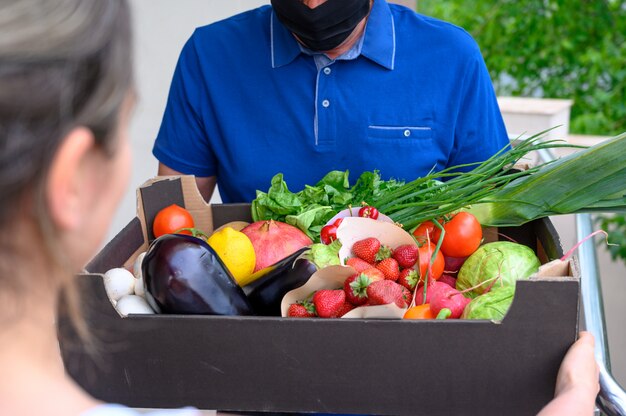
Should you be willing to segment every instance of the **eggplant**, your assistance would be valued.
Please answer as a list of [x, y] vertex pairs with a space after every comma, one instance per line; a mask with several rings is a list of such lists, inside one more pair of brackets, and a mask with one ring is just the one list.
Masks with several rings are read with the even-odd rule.
[[254, 315], [252, 307], [242, 289], [236, 282], [213, 249], [203, 240], [192, 236], [179, 234], [166, 234], [153, 241], [144, 258], [141, 266], [144, 280], [146, 300], [158, 313], [181, 314], [242, 315]]
[[301, 286], [308, 281], [310, 277], [317, 269], [314, 263], [300, 256], [310, 249], [305, 247], [284, 258], [278, 262], [258, 272], [264, 274], [243, 288], [245, 294], [246, 294], [255, 314], [263, 316], [281, 316], [281, 305], [282, 299], [286, 293]]

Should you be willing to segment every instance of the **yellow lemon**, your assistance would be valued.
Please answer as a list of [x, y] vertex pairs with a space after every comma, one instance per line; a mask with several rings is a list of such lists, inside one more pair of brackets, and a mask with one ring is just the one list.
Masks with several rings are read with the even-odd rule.
[[207, 240], [208, 243], [217, 254], [234, 277], [238, 284], [242, 285], [255, 269], [256, 258], [253, 246], [250, 240], [245, 234], [230, 227], [226, 227], [213, 233]]

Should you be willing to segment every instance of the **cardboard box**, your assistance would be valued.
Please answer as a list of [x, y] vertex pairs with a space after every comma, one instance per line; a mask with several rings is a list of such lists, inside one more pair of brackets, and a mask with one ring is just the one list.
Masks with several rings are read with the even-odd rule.
[[[87, 266], [88, 273], [79, 277], [87, 322], [101, 346], [100, 354], [91, 357], [76, 341], [74, 333], [60, 319], [61, 349], [67, 371], [88, 391], [99, 399], [139, 407], [165, 408], [186, 406], [237, 411], [362, 413], [386, 415], [534, 415], [552, 398], [558, 368], [567, 349], [577, 337], [579, 281], [572, 270], [558, 271], [563, 277], [534, 279], [518, 282], [515, 299], [508, 314], [502, 322], [453, 320], [449, 321], [417, 321], [361, 319], [288, 319], [277, 317], [154, 315], [132, 315], [122, 319], [107, 298], [100, 274], [111, 268], [131, 264], [135, 256], [146, 248], [151, 235], [146, 227], [159, 209], [172, 203], [185, 204], [204, 224], [213, 227], [232, 220], [250, 220], [249, 205], [212, 205], [209, 210], [199, 198], [192, 177], [153, 182], [139, 189], [139, 217], [132, 220]], [[497, 230], [535, 249], [543, 262], [560, 257], [561, 251], [558, 236], [548, 220], [540, 220], [518, 228]]]

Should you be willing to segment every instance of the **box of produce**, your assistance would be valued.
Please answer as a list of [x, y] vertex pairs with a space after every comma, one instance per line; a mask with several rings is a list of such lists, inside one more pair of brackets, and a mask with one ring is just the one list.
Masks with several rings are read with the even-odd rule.
[[[441, 265], [436, 256], [446, 248], [439, 233], [447, 229], [436, 224], [403, 229], [368, 210], [352, 209], [322, 220], [329, 230], [302, 217], [270, 223], [274, 230], [254, 228], [262, 207], [262, 195], [252, 204], [206, 205], [197, 190], [192, 176], [153, 179], [138, 190], [138, 215], [86, 266], [86, 274], [78, 276], [84, 314], [97, 348], [84, 348], [60, 311], [61, 352], [69, 375], [98, 399], [139, 407], [165, 408], [187, 406], [236, 411], [341, 413], [391, 415], [448, 415], [452, 414], [513, 415], [536, 414], [552, 397], [559, 364], [578, 331], [579, 280], [573, 261], [559, 261], [563, 254], [558, 236], [548, 219], [540, 218], [515, 227], [485, 227], [471, 256], [448, 256]], [[397, 263], [392, 278], [376, 267], [383, 260], [369, 259], [371, 239], [377, 241]], [[354, 289], [365, 282], [364, 301], [347, 302], [348, 287]], [[172, 230], [199, 228], [206, 236], [171, 234]], [[224, 241], [232, 241], [246, 256], [227, 254]], [[296, 318], [291, 305], [300, 305], [308, 318]], [[401, 275], [410, 276], [413, 284], [400, 285]], [[289, 229], [299, 222], [307, 232]], [[321, 237], [328, 245], [310, 243]], [[272, 232], [283, 237], [264, 240]], [[438, 297], [441, 305], [436, 311], [432, 306]], [[158, 216], [164, 211], [170, 215], [166, 220]], [[426, 263], [419, 252], [425, 248]]]

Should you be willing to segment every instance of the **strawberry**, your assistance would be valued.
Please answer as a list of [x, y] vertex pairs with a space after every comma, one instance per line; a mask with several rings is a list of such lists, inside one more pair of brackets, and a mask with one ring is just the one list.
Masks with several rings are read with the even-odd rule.
[[385, 280], [385, 277], [382, 271], [373, 266], [368, 269], [362, 271], [361, 274], [363, 274], [370, 278], [371, 281]]
[[376, 260], [376, 256], [381, 246], [380, 241], [375, 238], [371, 237], [361, 240], [357, 241], [353, 244], [352, 249], [353, 254], [363, 260], [369, 263], [373, 264]]
[[411, 291], [414, 291], [419, 279], [418, 272], [413, 269], [409, 268], [407, 269], [403, 269], [400, 273], [400, 275], [397, 281], [400, 284]]
[[344, 282], [344, 290], [346, 294], [346, 300], [353, 305], [358, 306], [364, 304], [367, 300], [367, 287], [372, 281], [366, 274], [357, 273], [347, 278]]
[[352, 267], [357, 272], [361, 272], [364, 270], [374, 267], [373, 264], [371, 264], [357, 257], [351, 257], [346, 260], [346, 265]]
[[349, 312], [355, 308], [355, 305], [347, 301], [346, 300], [343, 305], [340, 308], [337, 314], [337, 317], [341, 317]]
[[408, 244], [404, 244], [399, 246], [393, 251], [392, 256], [398, 263], [401, 268], [408, 268], [412, 267], [416, 263], [419, 258], [419, 250], [417, 246], [412, 245]]
[[381, 261], [387, 258], [392, 257], [392, 250], [389, 246], [381, 245], [381, 246], [376, 255], [375, 260], [376, 261]]
[[403, 286], [403, 299], [404, 299], [407, 306], [410, 305], [413, 299], [413, 292], [407, 288]]
[[287, 317], [296, 317], [300, 318], [307, 317], [315, 317], [315, 310], [312, 303], [308, 301], [299, 301], [301, 302], [294, 303], [289, 306], [287, 313]]
[[403, 287], [395, 282], [388, 280], [372, 282], [367, 289], [367, 293], [370, 305], [381, 305], [393, 303], [402, 308], [407, 306], [403, 296]]
[[399, 278], [400, 272], [399, 266], [397, 261], [394, 258], [390, 257], [379, 262], [376, 266], [377, 269], [381, 271], [384, 275], [385, 279], [395, 281]]
[[342, 307], [346, 299], [344, 290], [340, 289], [333, 290], [327, 289], [315, 291], [315, 293], [312, 300], [318, 316], [324, 318], [333, 318], [338, 316], [338, 313]]

